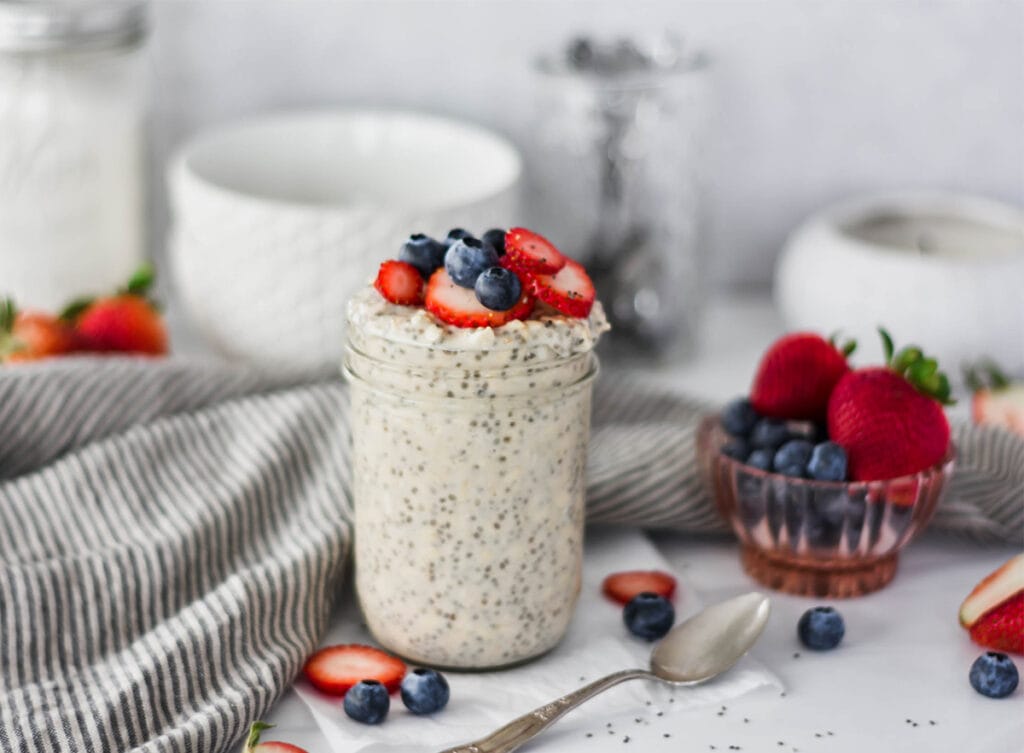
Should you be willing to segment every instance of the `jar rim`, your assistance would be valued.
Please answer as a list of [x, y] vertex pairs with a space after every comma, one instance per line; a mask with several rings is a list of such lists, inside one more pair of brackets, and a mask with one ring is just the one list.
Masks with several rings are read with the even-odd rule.
[[140, 44], [148, 33], [148, 3], [144, 0], [95, 0], [72, 2], [65, 0], [47, 0], [43, 2], [25, 2], [0, 0], [0, 52], [12, 54], [47, 54], [129, 48]]

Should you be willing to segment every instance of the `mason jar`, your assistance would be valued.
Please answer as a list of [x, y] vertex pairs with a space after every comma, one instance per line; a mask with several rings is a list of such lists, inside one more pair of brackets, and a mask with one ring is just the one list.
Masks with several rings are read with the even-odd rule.
[[488, 328], [475, 349], [471, 333], [456, 349], [443, 341], [417, 341], [387, 333], [373, 333], [351, 316], [351, 304], [344, 370], [349, 386], [355, 528], [355, 580], [359, 602], [369, 629], [380, 645], [413, 662], [448, 668], [492, 668], [519, 663], [549, 651], [565, 634], [580, 590], [584, 520], [585, 470], [592, 390], [598, 363], [590, 348], [561, 354], [544, 345], [529, 345], [529, 338], [498, 343]]
[[142, 49], [147, 30], [146, 5], [139, 0], [39, 0], [35, 2], [0, 2], [0, 285], [0, 297], [11, 294], [22, 307], [58, 310], [74, 298], [105, 293], [123, 285], [144, 259], [144, 124], [147, 75]]

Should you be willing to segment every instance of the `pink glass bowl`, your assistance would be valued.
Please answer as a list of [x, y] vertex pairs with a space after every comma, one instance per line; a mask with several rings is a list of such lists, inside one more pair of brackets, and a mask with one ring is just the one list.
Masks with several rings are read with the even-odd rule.
[[954, 467], [955, 451], [952, 444], [942, 463], [916, 474], [881, 481], [859, 482], [827, 482], [789, 477], [752, 468], [720, 452], [728, 438], [716, 415], [706, 417], [699, 426], [697, 442], [698, 460], [719, 511], [730, 524], [740, 540], [742, 563], [746, 571], [762, 584], [787, 593], [837, 598], [862, 595], [883, 588], [895, 575], [899, 550], [928, 524]]

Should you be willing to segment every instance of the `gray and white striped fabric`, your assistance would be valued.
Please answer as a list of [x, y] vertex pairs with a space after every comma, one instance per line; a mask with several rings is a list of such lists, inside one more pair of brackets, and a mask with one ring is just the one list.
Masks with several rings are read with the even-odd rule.
[[[343, 573], [351, 532], [345, 388], [335, 378], [276, 378], [222, 365], [116, 360], [70, 361], [0, 370], [0, 751], [204, 752], [229, 750], [290, 683], [322, 633]], [[694, 457], [694, 428], [706, 405], [643, 388], [624, 378], [607, 375], [599, 382], [588, 476], [589, 517], [595, 522], [717, 533], [725, 531], [701, 488]], [[985, 538], [1020, 541], [1024, 536], [1024, 442], [1000, 432], [960, 428], [961, 458], [958, 482], [934, 524]]]

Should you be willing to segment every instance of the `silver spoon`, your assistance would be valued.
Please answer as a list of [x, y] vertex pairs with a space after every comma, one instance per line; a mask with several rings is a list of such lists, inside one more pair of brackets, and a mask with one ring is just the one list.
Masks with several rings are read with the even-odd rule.
[[613, 673], [515, 719], [486, 737], [471, 743], [446, 749], [440, 753], [512, 753], [570, 711], [596, 695], [624, 681], [635, 679], [655, 679], [672, 685], [700, 683], [712, 679], [729, 669], [753, 646], [765, 627], [770, 611], [770, 599], [759, 593], [751, 592], [708, 607], [676, 627], [651, 651], [650, 670], [631, 669]]

